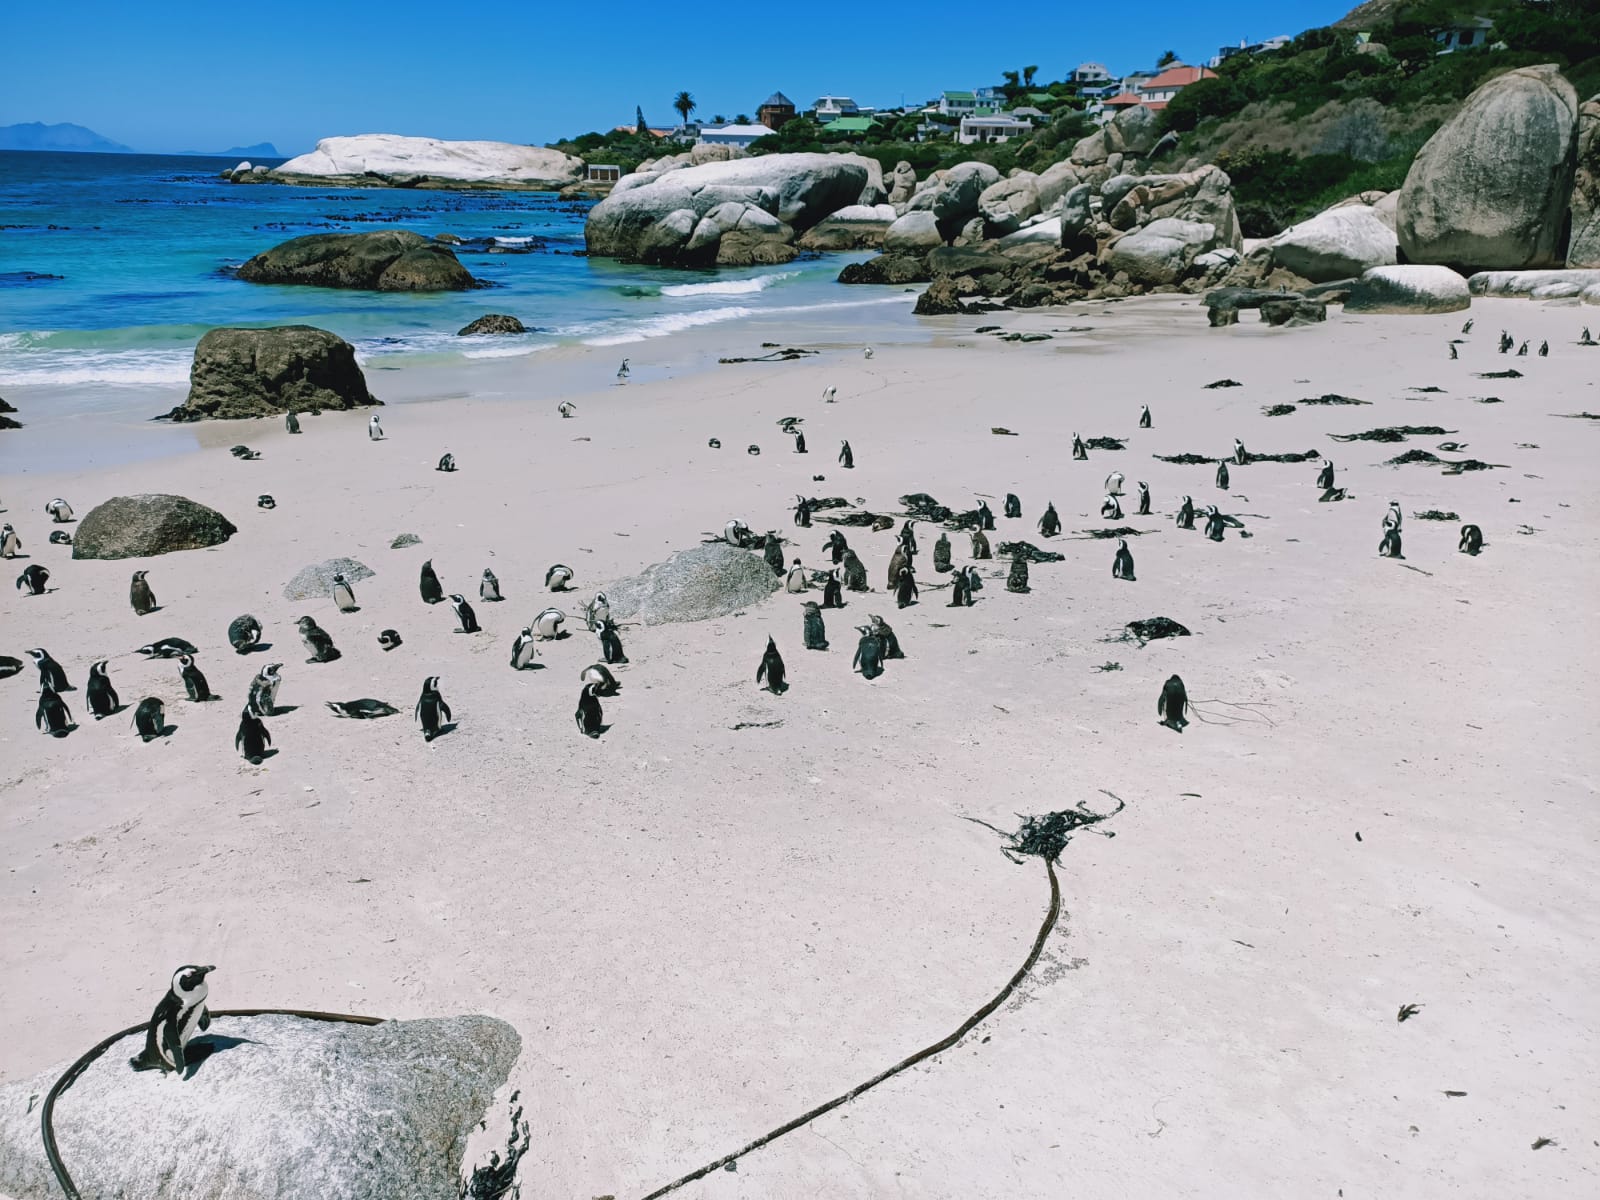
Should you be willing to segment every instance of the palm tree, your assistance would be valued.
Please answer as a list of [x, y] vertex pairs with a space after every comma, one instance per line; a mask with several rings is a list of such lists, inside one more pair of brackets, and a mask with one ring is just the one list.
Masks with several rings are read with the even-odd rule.
[[687, 125], [690, 115], [698, 106], [692, 95], [687, 90], [679, 92], [672, 103], [672, 107], [679, 113], [683, 124]]
[[1006, 70], [1001, 72], [1004, 87], [1015, 90], [1020, 86], [1020, 77], [1017, 71]]
[[1029, 65], [1022, 68], [1022, 78], [1024, 87], [1031, 90], [1038, 70], [1038, 65]]

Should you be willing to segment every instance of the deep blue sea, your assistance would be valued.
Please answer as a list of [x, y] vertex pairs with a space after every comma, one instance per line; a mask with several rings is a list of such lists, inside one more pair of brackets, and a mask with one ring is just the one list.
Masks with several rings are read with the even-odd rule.
[[[0, 395], [19, 387], [113, 388], [184, 384], [197, 339], [212, 326], [306, 323], [332, 330], [352, 342], [367, 365], [398, 366], [533, 354], [561, 345], [623, 345], [753, 316], [764, 330], [789, 313], [798, 327], [816, 318], [912, 326], [905, 297], [835, 283], [845, 256], [811, 257], [780, 267], [685, 274], [581, 257], [585, 204], [527, 192], [448, 192], [230, 184], [218, 175], [233, 159], [0, 151]], [[243, 283], [231, 271], [253, 254], [302, 233], [404, 228], [426, 235], [449, 232], [467, 241], [455, 251], [470, 271], [493, 287], [464, 293], [398, 295]], [[514, 314], [534, 332], [516, 337], [458, 338], [455, 331], [486, 311]]]

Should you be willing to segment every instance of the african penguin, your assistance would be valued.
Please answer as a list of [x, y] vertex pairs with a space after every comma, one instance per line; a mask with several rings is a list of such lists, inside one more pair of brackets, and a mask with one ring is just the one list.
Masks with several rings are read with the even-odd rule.
[[1037, 523], [1037, 527], [1040, 534], [1045, 537], [1053, 537], [1059, 534], [1062, 526], [1058, 514], [1053, 505], [1053, 501], [1047, 504], [1047, 508]]
[[795, 558], [785, 577], [785, 588], [787, 592], [792, 594], [805, 592], [809, 590], [807, 574], [799, 558]]
[[952, 576], [952, 597], [947, 607], [962, 607], [971, 606], [973, 602], [972, 598], [969, 572], [971, 568], [962, 568], [955, 571]]
[[439, 676], [430, 676], [425, 680], [421, 693], [414, 709], [414, 720], [421, 725], [426, 742], [430, 742], [440, 735], [444, 724], [451, 720], [451, 710], [438, 690]]
[[1384, 534], [1379, 547], [1379, 555], [1383, 557], [1396, 558], [1403, 558], [1401, 534], [1398, 528], [1389, 528]]
[[11, 524], [7, 523], [0, 527], [0, 558], [11, 559], [16, 557], [22, 550], [22, 545]]
[[107, 661], [103, 660], [93, 664], [90, 668], [87, 687], [87, 701], [90, 712], [97, 721], [116, 713], [120, 707], [120, 700], [107, 674]]
[[276, 714], [276, 698], [281, 682], [280, 670], [283, 664], [277, 663], [265, 666], [251, 681], [247, 711], [256, 716], [271, 716]]
[[865, 566], [853, 550], [846, 549], [841, 564], [846, 589], [855, 592], [868, 592], [869, 588]]
[[196, 664], [193, 656], [185, 655], [180, 657], [181, 677], [190, 700], [194, 702], [203, 702], [218, 699], [210, 690], [207, 680]]
[[336, 648], [330, 635], [318, 625], [311, 616], [303, 616], [296, 622], [304, 645], [309, 655], [306, 661], [311, 664], [332, 662], [342, 656]]
[[491, 569], [486, 567], [483, 572], [480, 582], [480, 600], [486, 602], [498, 602], [503, 600], [499, 585], [498, 579]]
[[1219, 461], [1217, 467], [1215, 478], [1215, 486], [1220, 490], [1227, 490], [1230, 485], [1230, 478], [1228, 469], [1228, 465], [1226, 461]]
[[828, 650], [828, 645], [824, 621], [818, 604], [812, 600], [803, 604], [803, 645], [806, 650]]
[[1021, 552], [1017, 552], [1013, 557], [1007, 578], [1006, 587], [1008, 591], [1016, 593], [1029, 593], [1029, 569], [1028, 560]]
[[1124, 494], [1124, 487], [1125, 477], [1123, 473], [1114, 471], [1106, 479], [1103, 490], [1107, 495], [1120, 496]]
[[1236, 465], [1248, 465], [1250, 461], [1250, 457], [1248, 452], [1244, 446], [1241, 439], [1236, 438], [1234, 444], [1233, 459]]
[[1142, 481], [1137, 484], [1138, 492], [1138, 500], [1137, 515], [1143, 516], [1151, 514], [1151, 499], [1148, 484]]
[[1316, 486], [1325, 491], [1334, 487], [1335, 474], [1334, 465], [1331, 460], [1326, 460], [1317, 477]]
[[533, 666], [537, 657], [536, 641], [531, 627], [525, 627], [516, 636], [513, 643], [509, 665], [515, 670], [525, 670]]
[[293, 435], [301, 433], [300, 424], [297, 415], [293, 410], [288, 410], [285, 415], [285, 426], [288, 434]]
[[871, 613], [869, 620], [872, 631], [883, 647], [883, 656], [885, 660], [905, 659], [894, 629], [880, 616]]
[[767, 690], [776, 695], [780, 695], [786, 690], [785, 675], [785, 665], [772, 637], [770, 635], [755, 677], [758, 683], [765, 681]]
[[263, 760], [272, 741], [270, 733], [256, 711], [256, 698], [253, 692], [250, 705], [242, 710], [240, 720], [235, 739], [235, 747], [242, 757], [254, 765], [259, 765]]
[[[980, 501], [977, 511], [979, 522], [979, 530], [985, 532], [995, 532], [995, 518], [985, 499]], [[1018, 513], [1020, 517], [1020, 508]]]
[[608, 618], [601, 625], [597, 631], [604, 661], [609, 664], [624, 664], [628, 662], [616, 624]]
[[132, 724], [143, 742], [148, 742], [162, 735], [166, 729], [163, 702], [157, 697], [148, 697], [140, 702], [135, 710]]
[[1176, 515], [1176, 523], [1179, 528], [1188, 529], [1194, 529], [1195, 512], [1191, 496], [1184, 495], [1179, 509]]
[[918, 589], [911, 566], [904, 566], [900, 569], [895, 586], [895, 590], [897, 607], [902, 609], [916, 602], [918, 597]]
[[883, 645], [873, 633], [870, 626], [862, 626], [857, 629], [861, 635], [852, 663], [852, 669], [858, 669], [864, 678], [868, 680], [874, 679], [883, 673]]
[[560, 610], [552, 607], [544, 610], [536, 616], [531, 626], [540, 640], [552, 640], [563, 636], [561, 627], [566, 618], [564, 613]]
[[737, 519], [731, 519], [724, 525], [723, 538], [729, 544], [743, 549], [751, 539], [751, 532], [748, 526]]
[[434, 570], [431, 559], [423, 563], [420, 572], [419, 587], [422, 600], [428, 604], [436, 604], [442, 601], [444, 597], [442, 586]]
[[137, 1071], [155, 1070], [174, 1073], [183, 1078], [188, 1066], [187, 1050], [194, 1036], [210, 1027], [210, 1016], [205, 1003], [208, 995], [206, 976], [215, 970], [214, 966], [184, 965], [173, 973], [169, 989], [154, 1010], [147, 1028], [144, 1050], [129, 1063]]
[[333, 601], [340, 612], [346, 613], [360, 611], [351, 585], [342, 573], [336, 573], [333, 577], [331, 593]]
[[827, 609], [835, 609], [844, 607], [842, 599], [842, 568], [836, 568], [826, 576], [823, 586], [823, 598], [821, 607]]
[[586, 628], [591, 632], [597, 632], [605, 622], [609, 620], [611, 615], [608, 597], [604, 591], [598, 591], [594, 598], [583, 606]]
[[73, 545], [73, 539], [71, 534], [65, 531], [52, 531], [49, 535], [48, 540], [51, 545]]
[[326, 705], [337, 717], [351, 719], [377, 719], [398, 714], [398, 710], [384, 701], [368, 698], [363, 698], [347, 701], [326, 701]]
[[853, 451], [847, 439], [841, 442], [841, 447], [838, 458], [839, 464], [846, 469], [853, 469]]
[[970, 532], [971, 546], [971, 556], [978, 560], [990, 560], [992, 556], [989, 540], [982, 530], [974, 530]]
[[847, 541], [839, 530], [833, 530], [821, 549], [831, 552], [832, 563], [836, 566], [842, 561], [843, 556], [848, 549]]
[[1140, 415], [1138, 421], [1138, 427], [1147, 429], [1152, 427], [1152, 420], [1150, 410], [1148, 405], [1142, 406]]
[[476, 618], [475, 612], [464, 596], [460, 594], [452, 594], [449, 598], [455, 611], [458, 622], [458, 632], [466, 634], [472, 634], [480, 632], [481, 628]]
[[803, 430], [795, 429], [793, 435], [795, 444], [794, 449], [796, 454], [807, 454], [806, 443]]
[[1483, 537], [1480, 527], [1475, 524], [1464, 524], [1461, 529], [1458, 547], [1459, 552], [1474, 556], [1479, 553], [1483, 545]]
[[72, 508], [64, 499], [57, 497], [47, 503], [44, 510], [56, 523], [68, 523], [74, 520], [74, 516]]
[[275, 499], [269, 494], [260, 494], [257, 501], [258, 507], [264, 510], [271, 510], [275, 508], [276, 504]]
[[574, 716], [577, 727], [582, 733], [591, 738], [598, 738], [603, 730], [603, 713], [598, 697], [598, 684], [585, 682], [580, 694]]
[[617, 372], [617, 378], [619, 382], [626, 381], [630, 374], [629, 363], [629, 359], [624, 358]]
[[747, 455], [752, 456], [759, 456], [761, 452], [759, 445], [754, 443], [752, 443], [747, 446]]
[[436, 471], [448, 473], [456, 471], [457, 467], [453, 454], [448, 452], [440, 457], [436, 466]]
[[545, 578], [545, 585], [548, 590], [555, 592], [565, 591], [574, 574], [572, 569], [563, 564], [557, 563], [548, 568]]
[[30, 564], [23, 571], [16, 580], [17, 589], [29, 595], [37, 596], [45, 593], [50, 574], [49, 570], [40, 564]]
[[587, 685], [594, 685], [598, 696], [615, 696], [621, 689], [621, 685], [604, 664], [595, 663], [585, 668], [580, 674], [580, 683]]
[[796, 495], [796, 504], [793, 511], [793, 524], [798, 527], [807, 528], [811, 527], [811, 507], [809, 502], [805, 497]]
[[1118, 538], [1118, 548], [1115, 554], [1112, 572], [1113, 578], [1131, 581], [1135, 579], [1133, 558], [1129, 549], [1125, 538]]
[[719, 438], [713, 437], [708, 440], [708, 447], [714, 449], [721, 449], [722, 444]]
[[384, 437], [384, 433], [380, 423], [379, 415], [375, 414], [370, 417], [368, 428], [369, 440], [373, 441], [380, 440]]
[[1020, 500], [1015, 493], [1007, 493], [1004, 503], [1004, 516], [1009, 519], [1021, 518], [1022, 513]]
[[576, 410], [575, 406], [569, 401], [563, 401], [558, 406], [558, 413], [564, 419], [570, 418], [574, 416]]
[[1224, 540], [1226, 521], [1215, 505], [1207, 507], [1206, 511], [1205, 536], [1211, 540], [1219, 542]]
[[1077, 433], [1074, 433], [1072, 439], [1072, 458], [1076, 460], [1087, 460], [1087, 450], [1085, 444]]
[[947, 534], [942, 531], [933, 548], [933, 568], [936, 573], [947, 573], [951, 571], [952, 567], [951, 559], [952, 555], [951, 545]]
[[763, 555], [765, 561], [774, 574], [780, 576], [784, 575], [786, 571], [785, 562], [781, 540], [774, 531], [769, 530], [764, 540]]
[[44, 648], [33, 648], [26, 652], [39, 669], [39, 686], [58, 692], [73, 690], [62, 667]]
[[825, 387], [822, 397], [823, 402], [828, 403], [834, 403], [836, 400], [837, 387], [833, 386]]
[[238, 654], [247, 654], [259, 642], [262, 635], [262, 628], [258, 620], [251, 615], [247, 614], [237, 618], [229, 624], [227, 633], [228, 641]]
[[1107, 494], [1103, 499], [1100, 508], [1100, 514], [1103, 519], [1120, 520], [1124, 515], [1117, 495]]
[[1166, 681], [1158, 698], [1157, 710], [1162, 719], [1160, 723], [1179, 732], [1188, 724], [1185, 714], [1189, 704], [1184, 683], [1178, 675], [1174, 674]]
[[390, 629], [383, 629], [378, 636], [378, 641], [382, 649], [387, 652], [396, 648], [402, 644], [402, 638], [396, 630]]
[[1382, 520], [1382, 528], [1386, 530], [1398, 530], [1402, 527], [1403, 515], [1398, 501], [1390, 500], [1388, 508]]
[[46, 684], [41, 686], [36, 709], [35, 719], [37, 728], [48, 736], [65, 737], [74, 726], [69, 709], [55, 689]]

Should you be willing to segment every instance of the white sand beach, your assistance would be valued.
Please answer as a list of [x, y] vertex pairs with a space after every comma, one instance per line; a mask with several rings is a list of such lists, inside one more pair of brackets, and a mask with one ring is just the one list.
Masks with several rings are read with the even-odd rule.
[[[304, 418], [299, 438], [272, 421], [195, 425], [198, 449], [64, 471], [29, 471], [30, 440], [67, 436], [47, 424], [4, 434], [0, 508], [52, 585], [40, 598], [7, 588], [1, 654], [44, 645], [67, 669], [78, 730], [61, 740], [34, 731], [34, 667], [0, 684], [2, 1082], [35, 1074], [147, 1015], [173, 964], [211, 962], [214, 1007], [282, 1006], [403, 1017], [488, 1012], [516, 1026], [532, 1148], [522, 1167], [523, 1196], [637, 1198], [739, 1147], [953, 1031], [1022, 964], [1050, 900], [1044, 866], [1000, 854], [1020, 815], [1127, 804], [1061, 855], [1062, 919], [1018, 993], [955, 1047], [676, 1194], [688, 1197], [1573, 1197], [1600, 1192], [1597, 750], [1587, 717], [1599, 666], [1600, 509], [1594, 465], [1600, 412], [1600, 350], [1574, 344], [1597, 309], [1480, 298], [1459, 362], [1446, 355], [1466, 316], [1331, 318], [1307, 329], [1208, 328], [1198, 300], [1171, 296], [926, 322], [932, 345], [880, 345], [871, 360], [834, 329], [793, 328], [784, 343], [822, 350], [806, 361], [677, 369], [677, 339], [586, 351], [590, 384], [558, 394], [539, 355], [369, 377], [388, 438], [368, 442], [365, 411]], [[578, 602], [740, 519], [819, 569], [830, 525], [792, 526], [794, 496], [841, 496], [879, 513], [917, 491], [959, 510], [1017, 492], [1025, 514], [991, 534], [1064, 553], [1011, 595], [998, 556], [972, 609], [952, 609], [930, 562], [936, 527], [918, 524], [920, 604], [898, 611], [883, 578], [896, 533], [845, 528], [875, 591], [826, 616], [831, 649], [802, 650], [800, 598], [783, 594], [723, 620], [622, 629], [629, 660], [595, 741], [573, 728], [580, 670], [600, 656]], [[48, 540], [44, 503], [63, 495], [81, 515], [111, 495], [173, 491], [217, 508], [240, 527], [225, 546], [130, 562], [75, 561]], [[1098, 507], [1108, 472], [1150, 483], [1155, 515], [1127, 516], [1138, 581], [1114, 580]], [[250, 676], [268, 661], [285, 663], [271, 759], [252, 767], [232, 747]], [[1224, 494], [1208, 465], [1169, 465], [1152, 455], [1227, 454], [1237, 436], [1254, 453], [1316, 450], [1334, 459], [1346, 500], [1319, 504], [1318, 462], [1235, 466]], [[101, 658], [126, 704], [161, 696], [174, 734], [144, 745], [121, 716], [93, 722], [81, 689]], [[355, 614], [281, 594], [302, 566], [345, 554], [370, 566]], [[133, 652], [163, 635], [191, 639], [219, 703], [189, 704], [175, 666]], [[566, 607], [572, 637], [540, 647], [541, 671], [509, 669], [511, 638], [550, 602]], [[869, 612], [891, 621], [907, 656], [867, 683], [849, 665]], [[484, 633], [457, 634], [451, 611], [418, 599], [422, 560], [473, 601]], [[1455, 475], [1384, 460], [1445, 441], [1497, 468]], [[1182, 493], [1242, 521], [1219, 545], [1171, 520]], [[459, 727], [426, 744], [409, 711], [434, 674]], [[1197, 707], [1182, 735], [1157, 724], [1156, 696], [1177, 672]], [[1161, 615], [1194, 633], [1142, 646], [1115, 639], [1128, 621]], [[308, 666], [293, 621], [310, 613], [344, 657]], [[1340, 444], [1328, 435], [1402, 424], [1443, 426], [1448, 435]], [[374, 723], [336, 720], [325, 701], [384, 698], [403, 713]], [[271, 651], [235, 656], [224, 632], [244, 612], [261, 618]], [[768, 635], [786, 658], [791, 688], [776, 698], [754, 682]], [[1380, 521], [1391, 498], [1405, 511], [1403, 562], [1378, 557]], [[1551, 345], [1548, 359], [1495, 354], [1500, 328]], [[1369, 401], [1265, 417], [1263, 407], [1328, 393]], [[760, 354], [760, 337], [731, 325], [707, 334], [729, 355]], [[1073, 433], [1127, 438], [1127, 449], [1071, 460]], [[136, 617], [126, 591], [141, 566], [163, 608]], [[554, 561], [574, 567], [574, 595], [552, 598], [541, 582]], [[1022, 345], [971, 332], [985, 323], [1054, 337]], [[811, 453], [797, 457], [775, 422], [801, 416]], [[1456, 551], [1461, 522], [1483, 527], [1481, 556]], [[476, 601], [483, 568], [499, 575], [506, 602]], [[1034, 524], [1051, 500], [1066, 529], [1047, 541]]]

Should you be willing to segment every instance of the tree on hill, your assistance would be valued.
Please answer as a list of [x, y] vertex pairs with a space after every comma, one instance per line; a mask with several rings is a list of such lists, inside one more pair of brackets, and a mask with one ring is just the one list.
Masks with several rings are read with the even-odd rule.
[[1161, 55], [1156, 64], [1158, 70], [1174, 64], [1178, 62], [1178, 57], [1174, 50], [1168, 49]]
[[647, 123], [642, 110], [642, 106], [636, 106], [636, 134], [639, 136], [645, 136], [649, 132]]
[[671, 105], [680, 115], [682, 124], [687, 125], [690, 115], [698, 106], [694, 98], [688, 90], [678, 92]]
[[1022, 84], [1025, 89], [1032, 89], [1039, 69], [1037, 65], [1027, 65], [1022, 70]]

